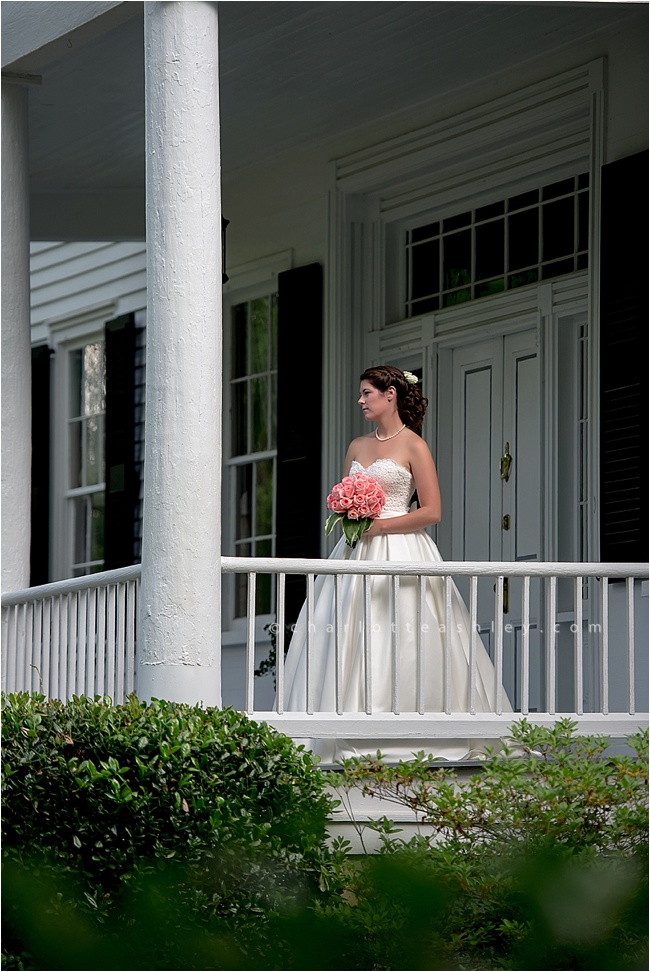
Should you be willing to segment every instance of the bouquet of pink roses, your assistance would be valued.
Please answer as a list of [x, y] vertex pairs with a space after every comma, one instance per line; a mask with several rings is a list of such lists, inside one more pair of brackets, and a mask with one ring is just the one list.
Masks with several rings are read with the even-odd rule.
[[370, 528], [372, 522], [380, 513], [385, 503], [385, 495], [377, 480], [365, 474], [358, 472], [343, 478], [341, 482], [335, 485], [327, 498], [327, 508], [333, 512], [326, 522], [325, 530], [328, 535], [337, 522], [341, 522], [347, 545], [354, 547], [363, 533]]

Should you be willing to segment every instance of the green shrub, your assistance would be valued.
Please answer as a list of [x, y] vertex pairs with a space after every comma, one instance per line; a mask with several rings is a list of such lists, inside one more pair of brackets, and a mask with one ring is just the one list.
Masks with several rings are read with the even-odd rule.
[[[244, 953], [264, 947], [264, 925], [268, 916], [309, 895], [318, 887], [327, 858], [324, 841], [331, 800], [325, 796], [323, 774], [313, 767], [311, 756], [286, 737], [234, 711], [209, 709], [158, 701], [145, 704], [132, 697], [123, 705], [113, 706], [108, 699], [76, 698], [67, 703], [19, 693], [3, 699], [3, 817], [2, 850], [5, 879], [5, 967], [20, 967], [16, 956], [36, 948], [28, 936], [41, 919], [40, 962], [54, 914], [81, 963], [31, 965], [27, 967], [89, 968], [82, 946], [94, 949], [99, 928], [110, 929], [113, 941], [130, 937], [134, 944], [143, 945], [141, 936], [132, 934], [134, 917], [154, 908], [156, 918], [151, 927], [153, 953], [144, 964], [107, 965], [111, 968], [208, 967], [164, 964], [192, 931], [197, 950], [201, 927], [232, 944], [234, 930]], [[20, 899], [40, 901], [40, 910], [26, 921], [20, 915]]]
[[[376, 760], [348, 760], [342, 774], [324, 775], [286, 738], [237, 714], [161, 703], [112, 706], [105, 700], [76, 699], [66, 705], [36, 697], [10, 696], [4, 708], [4, 968], [35, 969], [423, 970], [434, 969], [647, 969], [647, 733], [628, 738], [629, 755], [611, 755], [606, 737], [580, 738], [567, 720], [547, 731], [520, 721], [512, 735], [524, 757], [493, 756], [461, 785], [454, 769], [436, 770], [423, 759], [391, 768]], [[353, 787], [412, 809], [420, 821], [419, 836], [407, 841], [388, 820], [380, 821], [381, 853], [352, 858], [341, 840], [330, 853], [322, 843], [332, 802], [322, 794], [327, 778], [343, 797]]]
[[628, 737], [629, 755], [610, 755], [607, 737], [579, 737], [572, 722], [562, 719], [552, 730], [532, 726], [523, 720], [513, 728], [513, 740], [522, 756], [495, 755], [460, 786], [453, 769], [433, 769], [424, 758], [392, 768], [373, 758], [347, 760], [343, 774], [330, 780], [344, 797], [353, 787], [411, 809], [420, 821], [420, 834], [406, 841], [386, 818], [375, 827], [381, 834], [382, 849], [379, 857], [369, 858], [347, 871], [349, 905], [328, 902], [325, 913], [334, 914], [363, 941], [363, 956], [352, 947], [345, 968], [426, 969], [647, 969], [648, 827], [648, 732]]

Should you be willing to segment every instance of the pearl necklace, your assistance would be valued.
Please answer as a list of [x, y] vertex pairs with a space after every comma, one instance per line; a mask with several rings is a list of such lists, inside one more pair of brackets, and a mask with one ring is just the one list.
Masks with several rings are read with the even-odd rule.
[[379, 434], [377, 428], [375, 431], [376, 438], [380, 441], [387, 441], [395, 437], [403, 431], [406, 427], [404, 424], [398, 431], [386, 437], [381, 437]]

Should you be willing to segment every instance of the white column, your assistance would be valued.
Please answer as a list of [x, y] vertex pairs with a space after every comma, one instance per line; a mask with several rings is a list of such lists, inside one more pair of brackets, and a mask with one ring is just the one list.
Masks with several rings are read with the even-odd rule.
[[221, 700], [220, 674], [221, 412], [221, 230], [217, 2], [146, 2], [144, 17], [146, 141], [146, 199], [148, 315], [141, 621], [138, 649], [137, 694], [143, 699], [154, 697], [196, 704], [219, 705]]
[[31, 434], [30, 266], [27, 90], [16, 84], [2, 82], [1, 266], [1, 332], [2, 488], [2, 589], [5, 593], [29, 587], [30, 561]]

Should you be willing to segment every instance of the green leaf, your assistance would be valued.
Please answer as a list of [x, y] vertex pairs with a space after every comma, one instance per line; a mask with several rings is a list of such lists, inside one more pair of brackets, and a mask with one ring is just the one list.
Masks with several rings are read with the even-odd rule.
[[326, 535], [329, 535], [332, 531], [337, 522], [338, 522], [344, 518], [343, 514], [332, 513], [325, 523], [325, 529]]

